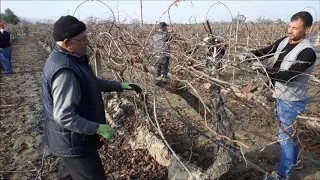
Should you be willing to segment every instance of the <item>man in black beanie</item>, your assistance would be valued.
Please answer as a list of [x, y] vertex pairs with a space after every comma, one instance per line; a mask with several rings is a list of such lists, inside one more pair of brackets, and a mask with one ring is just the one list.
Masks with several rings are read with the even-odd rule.
[[124, 83], [99, 79], [96, 77], [88, 63], [87, 53], [86, 49], [88, 44], [86, 25], [75, 17], [69, 16], [62, 16], [54, 25], [53, 37], [57, 42], [56, 46], [49, 56], [44, 67], [42, 79], [44, 112], [45, 122], [45, 142], [51, 152], [57, 156], [61, 157], [62, 162], [59, 168], [59, 172], [58, 179], [93, 180], [103, 180], [107, 179], [102, 163], [97, 150], [102, 146], [100, 136], [107, 140], [111, 139], [116, 132], [106, 123], [104, 108], [101, 92], [106, 92], [115, 91], [120, 92], [124, 90], [135, 90], [136, 93], [141, 93], [142, 89], [138, 86], [132, 83], [126, 82]]

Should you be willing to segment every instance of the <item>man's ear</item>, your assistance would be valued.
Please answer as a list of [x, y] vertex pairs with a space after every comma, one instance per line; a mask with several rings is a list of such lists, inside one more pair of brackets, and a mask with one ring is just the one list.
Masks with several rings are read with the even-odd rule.
[[72, 50], [71, 41], [70, 39], [65, 39], [63, 42], [63, 44], [64, 48], [65, 48], [70, 51]]
[[311, 32], [312, 28], [310, 27], [306, 27], [306, 33], [308, 36]]
[[69, 47], [70, 45], [70, 40], [69, 39], [65, 39], [63, 42], [63, 43], [65, 47]]

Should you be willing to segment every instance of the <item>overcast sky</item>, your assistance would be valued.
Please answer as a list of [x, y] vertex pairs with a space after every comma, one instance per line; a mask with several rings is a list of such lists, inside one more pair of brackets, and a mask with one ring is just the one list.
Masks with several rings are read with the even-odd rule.
[[[276, 20], [278, 17], [287, 22], [293, 14], [305, 8], [312, 14], [315, 20], [319, 20], [320, 4], [320, 0], [315, 1], [219, 1], [226, 5], [230, 10], [232, 15], [235, 16], [239, 13], [246, 16], [248, 21], [255, 20], [258, 16]], [[61, 15], [73, 14], [78, 5], [85, 1], [70, 0], [64, 1], [56, 1], [40, 0], [34, 1], [30, 0], [26, 1], [10, 0], [1, 0], [1, 13], [7, 8], [10, 8], [16, 15], [34, 20], [45, 19], [50, 19], [57, 20]], [[178, 3], [178, 7], [173, 6], [170, 12], [170, 15], [172, 22], [176, 22], [185, 23], [198, 21], [199, 22], [205, 20], [207, 12], [211, 21], [227, 21], [231, 20], [231, 16], [227, 8], [223, 4], [212, 5], [218, 1], [189, 1], [191, 0]], [[109, 8], [100, 2], [96, 1], [88, 1], [79, 7], [75, 13], [75, 16], [80, 19], [84, 19], [90, 16], [105, 18], [112, 16], [112, 12], [108, 9], [111, 8], [117, 20], [119, 11], [119, 17], [120, 21], [126, 20], [128, 23], [133, 19], [139, 19], [140, 13], [140, 1], [102, 1], [109, 6]], [[168, 6], [174, 1], [159, 1], [143, 0], [143, 18], [146, 23], [155, 23], [168, 8]], [[168, 15], [166, 14], [160, 19], [163, 21], [169, 21]], [[211, 5], [212, 7], [208, 13], [208, 11]], [[318, 15], [316, 16], [315, 10], [317, 11]]]

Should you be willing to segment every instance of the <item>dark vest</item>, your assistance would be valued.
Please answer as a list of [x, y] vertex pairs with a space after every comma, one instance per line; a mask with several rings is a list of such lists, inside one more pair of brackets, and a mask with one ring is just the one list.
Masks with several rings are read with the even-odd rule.
[[97, 122], [101, 124], [105, 124], [105, 114], [101, 91], [98, 86], [97, 79], [87, 61], [71, 54], [67, 52], [61, 47], [57, 45], [48, 58], [44, 67], [42, 78], [44, 111], [45, 125], [45, 138], [46, 144], [53, 154], [64, 157], [77, 157], [82, 156], [91, 151], [101, 147], [100, 144], [98, 135], [88, 135], [72, 132], [64, 128], [55, 121], [53, 117], [53, 100], [51, 92], [52, 92], [52, 79], [57, 72], [62, 69], [68, 69], [72, 71], [80, 84], [81, 94], [81, 99], [79, 105], [76, 107], [75, 112], [87, 120]]

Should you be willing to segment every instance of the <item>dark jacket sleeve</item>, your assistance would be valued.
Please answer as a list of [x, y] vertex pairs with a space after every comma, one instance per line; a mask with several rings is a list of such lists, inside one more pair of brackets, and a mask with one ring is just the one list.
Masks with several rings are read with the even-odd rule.
[[297, 62], [296, 62], [293, 64], [291, 66], [288, 70], [284, 70], [272, 68], [267, 68], [268, 76], [276, 81], [283, 82], [291, 82], [295, 80], [299, 75], [306, 71], [306, 69], [313, 65], [315, 63], [316, 59], [316, 54], [314, 50], [310, 48], [305, 48], [307, 49], [302, 50], [297, 57]]
[[98, 86], [99, 86], [102, 92], [112, 92], [114, 91], [119, 92], [123, 91], [122, 87], [122, 83], [121, 83], [117, 81], [110, 80], [106, 80], [100, 79], [98, 77], [97, 83], [98, 81]]
[[284, 38], [281, 38], [276, 41], [271, 45], [267, 47], [260, 49], [251, 51], [251, 54], [252, 52], [255, 56], [259, 57], [269, 54], [275, 53], [279, 45], [286, 37], [282, 37]]

